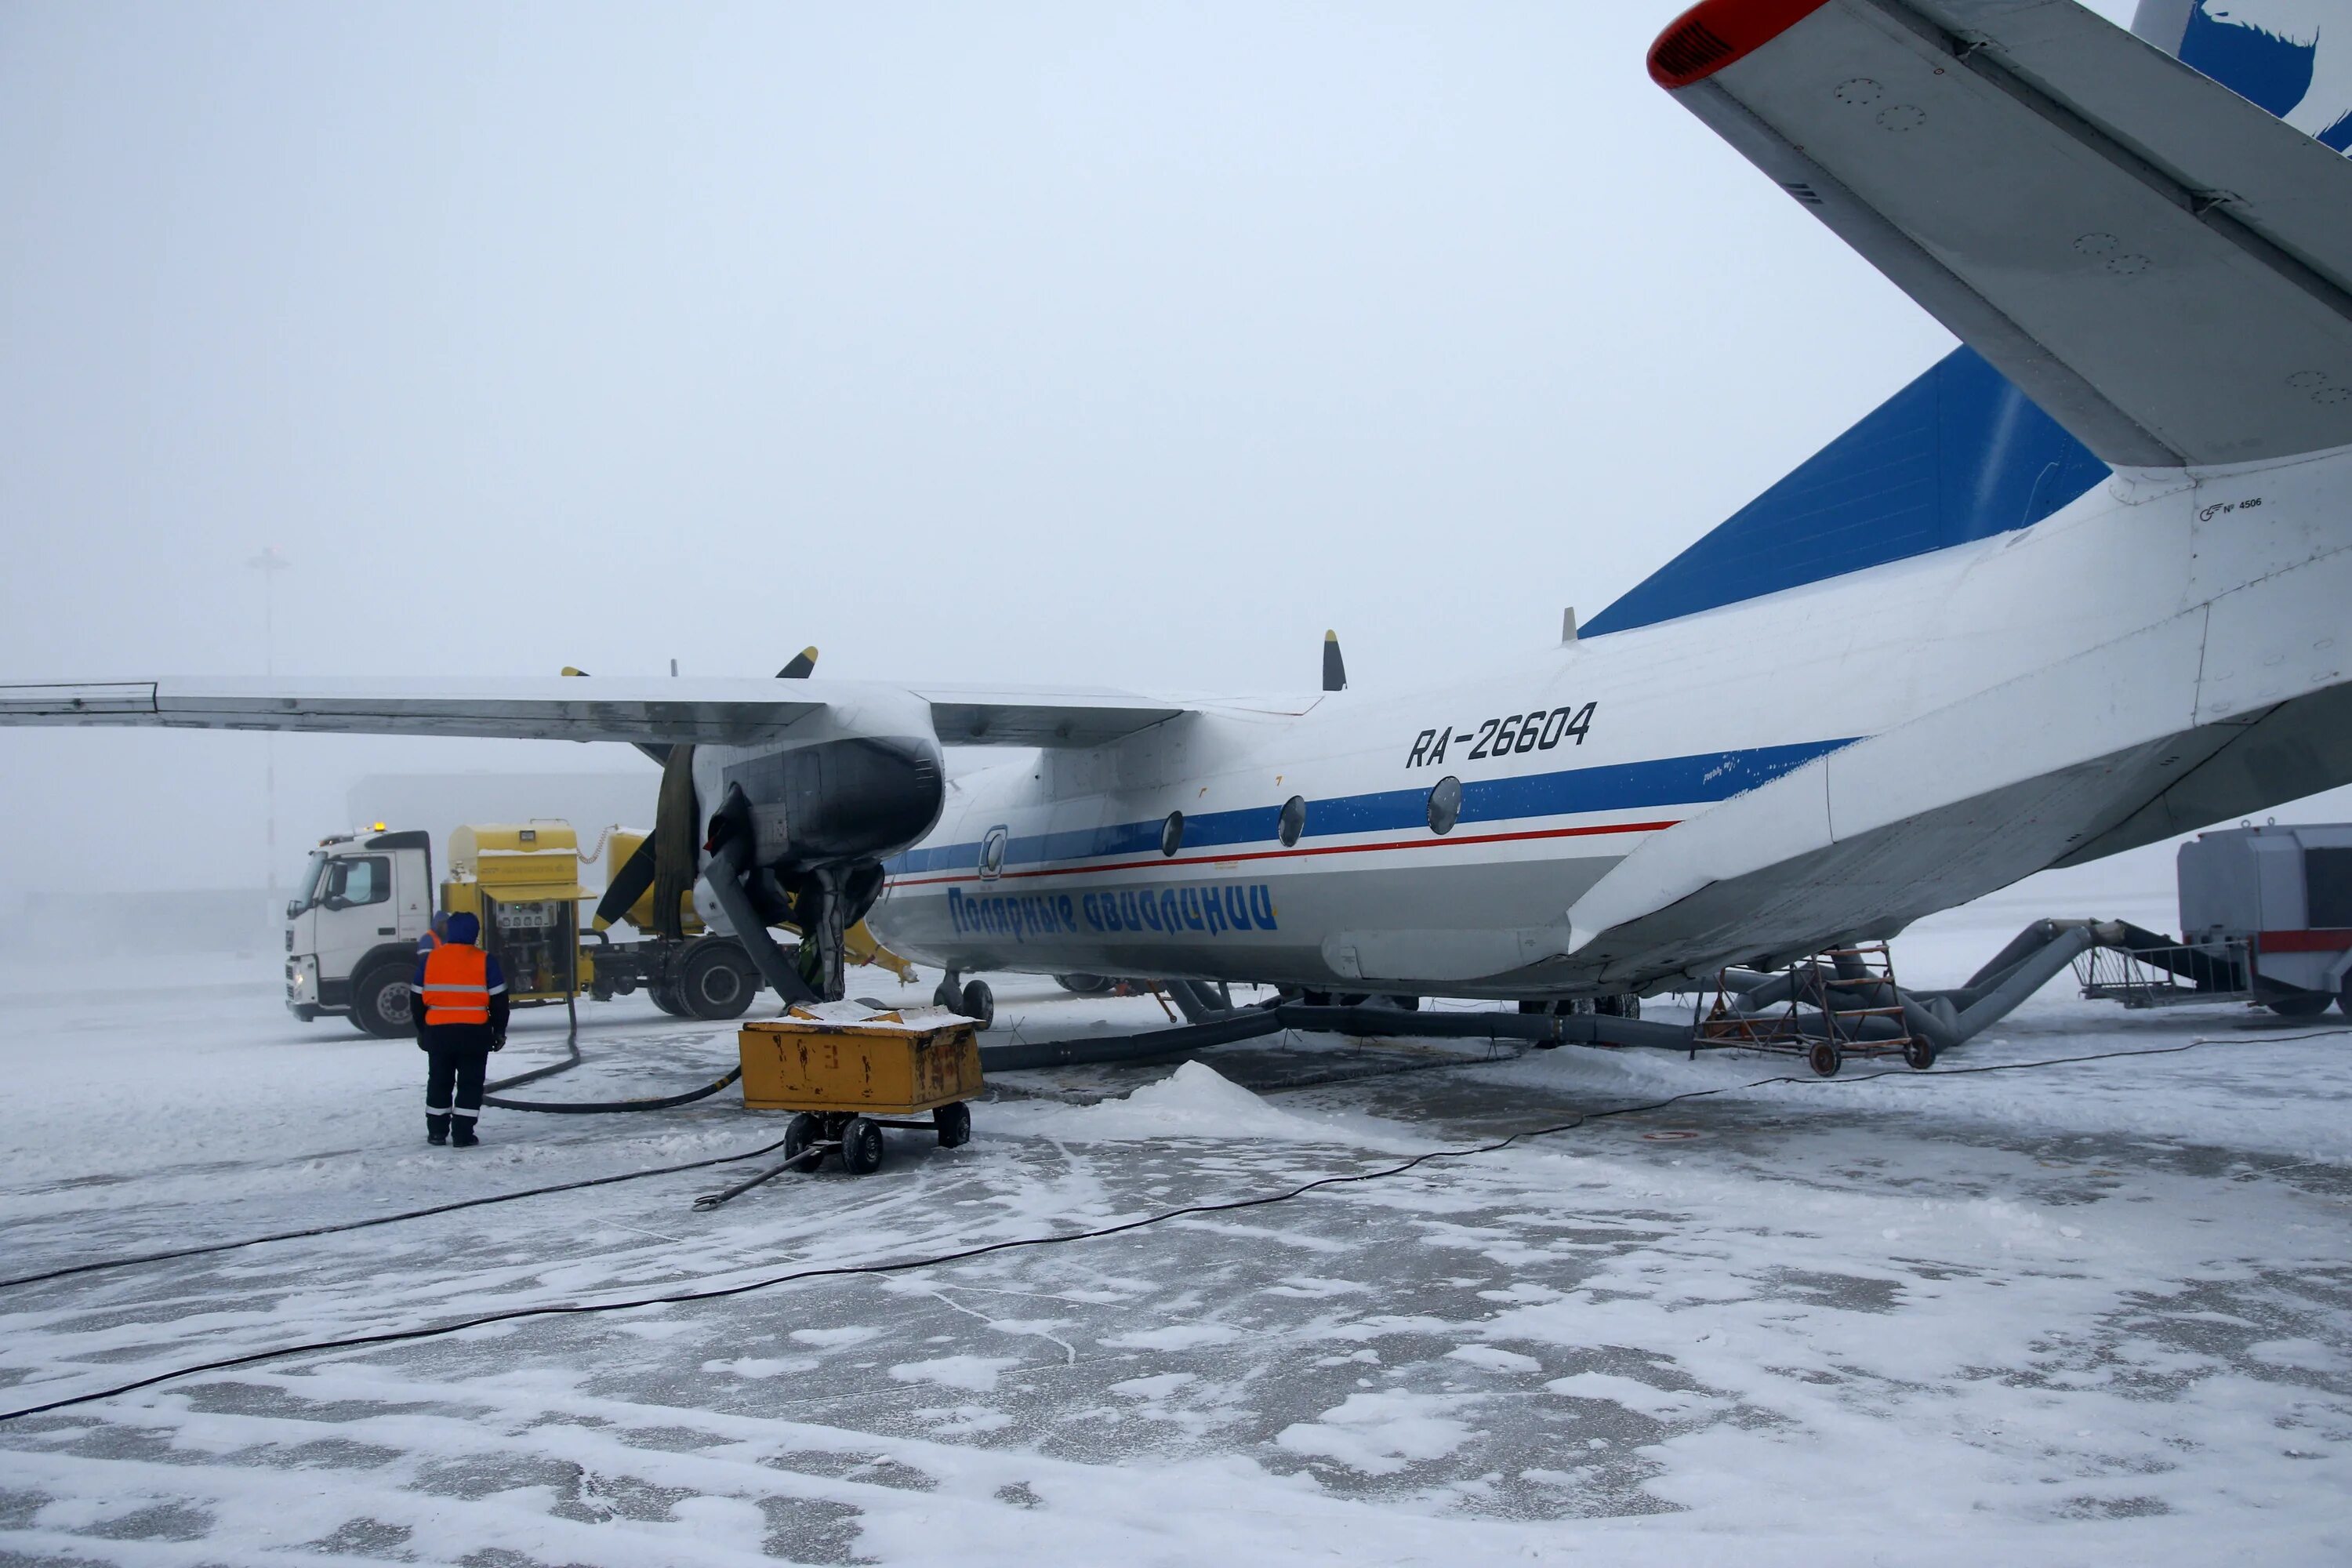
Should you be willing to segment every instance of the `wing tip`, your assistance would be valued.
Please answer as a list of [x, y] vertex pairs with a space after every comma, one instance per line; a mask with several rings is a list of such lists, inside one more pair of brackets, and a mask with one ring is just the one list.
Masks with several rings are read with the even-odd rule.
[[1648, 56], [1649, 75], [1661, 87], [1672, 91], [1694, 85], [1773, 40], [1826, 4], [1829, 0], [1701, 0], [1670, 24], [1653, 44]]

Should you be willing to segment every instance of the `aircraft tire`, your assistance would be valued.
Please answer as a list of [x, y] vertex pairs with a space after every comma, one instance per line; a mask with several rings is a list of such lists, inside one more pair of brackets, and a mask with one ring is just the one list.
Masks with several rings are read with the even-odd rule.
[[957, 1010], [973, 1021], [978, 1030], [984, 1032], [992, 1027], [994, 1015], [992, 993], [984, 982], [975, 980], [967, 984], [963, 990]]

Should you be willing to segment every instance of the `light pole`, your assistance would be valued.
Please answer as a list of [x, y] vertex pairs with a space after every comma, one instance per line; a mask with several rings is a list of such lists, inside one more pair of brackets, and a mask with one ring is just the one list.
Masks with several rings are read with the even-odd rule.
[[[271, 545], [266, 545], [259, 553], [247, 560], [246, 565], [261, 572], [264, 594], [265, 678], [274, 678], [274, 576], [291, 563]], [[268, 894], [274, 908], [278, 900], [276, 872], [278, 866], [274, 752], [274, 731], [265, 731], [265, 756], [267, 810], [266, 846]]]

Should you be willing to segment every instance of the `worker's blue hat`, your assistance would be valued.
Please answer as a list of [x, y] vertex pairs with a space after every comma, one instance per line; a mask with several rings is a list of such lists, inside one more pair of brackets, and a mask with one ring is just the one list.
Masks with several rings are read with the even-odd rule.
[[460, 911], [448, 915], [446, 924], [446, 936], [450, 942], [457, 943], [472, 943], [478, 942], [480, 928], [478, 917], [471, 912]]

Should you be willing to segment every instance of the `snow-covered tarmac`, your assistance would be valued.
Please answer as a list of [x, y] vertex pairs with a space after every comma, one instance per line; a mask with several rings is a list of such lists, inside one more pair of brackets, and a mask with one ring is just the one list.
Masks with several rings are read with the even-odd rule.
[[[1436, 1047], [1225, 1048], [1197, 1065], [1007, 1076], [961, 1151], [898, 1133], [880, 1175], [784, 1177], [707, 1215], [690, 1201], [757, 1163], [685, 1173], [343, 1234], [0, 1290], [0, 1408], [12, 1409], [218, 1357], [499, 1310], [743, 1283], [814, 1266], [909, 1258], [1258, 1194], [1693, 1089], [1767, 1083], [1253, 1209], [902, 1273], [802, 1282], [689, 1305], [521, 1321], [374, 1351], [299, 1355], [0, 1425], [0, 1561], [195, 1564], [364, 1560], [484, 1564], [757, 1563], [1198, 1563], [1552, 1562], [2316, 1563], [2352, 1561], [2352, 1038], [2216, 1010], [2145, 1017], [2077, 1001], [2063, 978], [1953, 1067], [2226, 1038], [2199, 1050], [2000, 1074], [1812, 1080], [1793, 1062], [1566, 1050], [1427, 1069]], [[478, 1151], [424, 1147], [416, 1052], [284, 1015], [267, 959], [154, 970], [142, 990], [100, 994], [70, 970], [0, 975], [0, 1067], [12, 1089], [0, 1174], [0, 1276], [339, 1220], [758, 1147], [782, 1131], [731, 1099], [619, 1120], [488, 1115]], [[633, 1002], [583, 1013], [588, 1067], [532, 1090], [567, 1098], [690, 1087], [731, 1059], [731, 1031], [680, 1025]], [[2042, 910], [1991, 904], [1905, 939], [1906, 979], [1946, 983]], [[1002, 986], [1005, 1019], [1049, 1034], [1150, 1016], [1016, 981]], [[554, 1055], [562, 1017], [522, 1015], [501, 1071]]]

